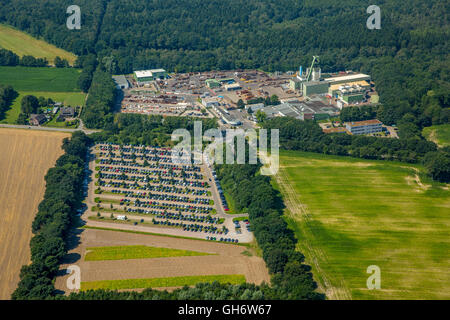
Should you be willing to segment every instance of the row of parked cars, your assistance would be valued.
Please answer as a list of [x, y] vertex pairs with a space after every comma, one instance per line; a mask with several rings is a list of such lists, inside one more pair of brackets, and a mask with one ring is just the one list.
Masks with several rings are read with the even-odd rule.
[[[147, 190], [150, 191], [161, 192], [165, 193], [186, 194], [197, 196], [206, 196], [208, 195], [208, 191], [202, 189], [184, 188], [178, 188], [173, 186], [151, 185], [151, 187]], [[138, 197], [135, 195], [141, 194], [141, 192], [134, 192], [130, 190], [111, 189], [109, 192], [120, 194], [131, 197]], [[113, 185], [109, 185], [105, 184], [106, 187], [110, 187]], [[125, 189], [130, 189], [131, 187], [127, 188], [122, 188]]]
[[142, 192], [132, 193], [134, 192], [127, 192], [126, 197], [125, 199], [129, 198], [138, 199], [164, 200], [176, 202], [180, 202], [198, 204], [209, 205], [210, 203], [210, 199], [206, 198], [201, 198], [197, 197], [193, 198], [189, 197], [172, 195], [167, 193], [161, 194]]
[[[153, 201], [146, 201], [138, 203], [134, 202], [133, 206], [139, 208], [149, 208], [165, 210], [171, 210], [179, 212], [187, 212], [199, 214], [211, 214], [213, 209], [212, 207], [203, 207], [186, 204], [176, 204], [163, 202]], [[121, 201], [120, 205], [128, 204], [128, 202]]]
[[221, 237], [218, 241], [216, 237], [212, 237], [208, 236], [207, 235], [206, 240], [216, 241], [229, 242], [234, 243], [238, 243], [238, 239], [226, 238]]
[[219, 224], [219, 218], [209, 216], [201, 215], [200, 216], [192, 214], [185, 215], [180, 213], [174, 213], [156, 210], [151, 210], [137, 209], [127, 208], [127, 212], [133, 213], [146, 214], [154, 216], [156, 218], [161, 218], [171, 220], [182, 221], [197, 222], [215, 224]]
[[98, 166], [98, 170], [104, 172], [109, 172], [130, 174], [149, 175], [170, 177], [187, 178], [195, 180], [199, 180], [204, 179], [202, 175], [197, 173], [193, 173], [181, 171], [181, 172], [169, 169], [148, 169], [142, 168], [138, 169], [134, 168], [128, 168], [123, 166], [119, 166], [115, 167], [108, 165], [102, 165]]
[[206, 188], [209, 186], [205, 182], [201, 181], [194, 181], [171, 178], [170, 179], [164, 178], [158, 178], [142, 176], [137, 176], [122, 174], [110, 173], [106, 173], [99, 171], [98, 176], [101, 179], [106, 179], [126, 181], [145, 182], [143, 183], [152, 182], [158, 182], [158, 183], [175, 185], [184, 186], [188, 186], [200, 188]]
[[[178, 170], [182, 170], [186, 172], [200, 172], [201, 170], [199, 166], [191, 165], [175, 165], [171, 163], [164, 163], [160, 162], [156, 163], [150, 163], [144, 168], [154, 168]], [[116, 160], [109, 158], [100, 158], [98, 162], [99, 164], [110, 165], [120, 165], [130, 167], [143, 167], [143, 164], [131, 161], [120, 160]]]
[[220, 200], [221, 198], [222, 205], [224, 209], [224, 211], [229, 211], [229, 208], [226, 200], [222, 189], [220, 183], [220, 182], [216, 174], [215, 170], [212, 170], [212, 174], [216, 184], [219, 194]]

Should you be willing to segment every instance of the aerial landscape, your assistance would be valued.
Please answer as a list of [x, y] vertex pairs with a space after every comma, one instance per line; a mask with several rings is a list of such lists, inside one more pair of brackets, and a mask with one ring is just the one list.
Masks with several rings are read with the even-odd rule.
[[186, 301], [185, 308], [173, 312], [205, 316], [203, 308], [189, 311], [187, 300], [239, 300], [258, 307], [254, 314], [275, 316], [270, 303], [291, 300], [450, 300], [450, 2], [431, 0], [340, 1], [277, 0], [112, 0], [46, 1], [4, 0], [0, 10], [0, 300], [157, 300]]

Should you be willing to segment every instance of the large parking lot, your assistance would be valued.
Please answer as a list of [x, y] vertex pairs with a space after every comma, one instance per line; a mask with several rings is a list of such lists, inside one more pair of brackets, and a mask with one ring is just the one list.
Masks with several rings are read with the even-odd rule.
[[253, 239], [248, 227], [241, 229], [240, 225], [233, 222], [234, 215], [226, 215], [227, 205], [223, 200], [223, 195], [219, 195], [220, 186], [206, 165], [180, 164], [172, 164], [171, 149], [126, 145], [122, 146], [106, 143], [101, 143], [92, 147], [91, 178], [88, 196], [88, 211], [85, 220], [88, 225], [110, 227], [159, 233], [191, 237], [232, 243], [247, 242]]

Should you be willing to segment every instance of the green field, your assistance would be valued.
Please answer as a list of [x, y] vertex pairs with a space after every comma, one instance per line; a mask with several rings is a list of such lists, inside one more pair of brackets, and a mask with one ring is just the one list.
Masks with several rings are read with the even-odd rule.
[[[315, 280], [330, 299], [450, 299], [450, 192], [447, 185], [434, 183], [422, 173], [423, 167], [404, 163], [373, 161], [296, 152], [281, 152], [280, 170], [276, 178], [276, 185], [282, 193], [287, 207], [285, 217], [299, 239], [298, 248], [306, 257], [306, 262], [312, 266]], [[381, 270], [381, 290], [367, 290], [366, 280], [370, 275], [365, 271], [369, 265], [378, 265]]]
[[440, 147], [450, 146], [450, 124], [444, 124], [442, 125], [437, 125], [429, 127], [424, 128], [422, 132], [423, 136], [427, 139], [434, 142]]
[[136, 245], [134, 246], [122, 246], [100, 247], [95, 247], [87, 248], [88, 252], [85, 257], [85, 261], [117, 260], [132, 259], [171, 257], [194, 256], [210, 255], [209, 253], [185, 250], [155, 247], [151, 247], [143, 245]]
[[0, 119], [0, 123], [11, 124], [15, 124], [18, 117], [21, 111], [21, 102], [23, 97], [27, 95], [33, 95], [39, 98], [41, 96], [52, 99], [56, 102], [62, 102], [66, 105], [69, 105], [74, 107], [78, 105], [83, 106], [85, 99], [85, 94], [81, 92], [52, 92], [30, 91], [20, 91], [18, 97], [14, 101], [9, 110], [5, 114], [5, 119]]
[[244, 275], [205, 275], [201, 276], [190, 276], [176, 277], [160, 278], [138, 279], [113, 280], [99, 281], [81, 282], [81, 290], [84, 291], [92, 289], [107, 289], [112, 290], [135, 289], [148, 288], [167, 287], [192, 286], [198, 283], [205, 282], [212, 282], [216, 281], [222, 283], [240, 284], [245, 283], [246, 280]]
[[31, 91], [54, 92], [80, 92], [77, 82], [81, 71], [80, 69], [66, 68], [51, 68], [19, 67], [10, 67], [2, 66], [0, 69], [0, 84], [11, 85], [17, 91]]
[[72, 66], [77, 57], [73, 54], [41, 40], [39, 40], [23, 32], [6, 25], [0, 24], [0, 47], [15, 52], [18, 56], [29, 55], [39, 58], [46, 58], [51, 64], [56, 56], [68, 60]]

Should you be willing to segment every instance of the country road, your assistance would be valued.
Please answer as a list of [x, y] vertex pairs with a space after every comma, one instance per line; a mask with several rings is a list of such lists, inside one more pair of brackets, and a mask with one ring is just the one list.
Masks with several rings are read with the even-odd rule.
[[69, 132], [82, 131], [87, 134], [91, 134], [97, 132], [101, 131], [100, 130], [82, 129], [76, 128], [78, 129], [63, 128], [45, 127], [39, 126], [21, 125], [1, 124], [0, 123], [0, 128], [5, 128], [22, 129], [33, 130], [48, 131]]

